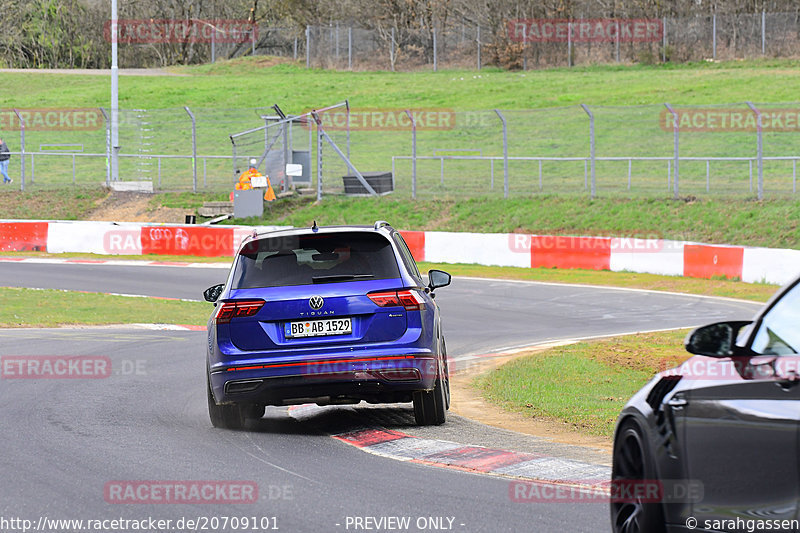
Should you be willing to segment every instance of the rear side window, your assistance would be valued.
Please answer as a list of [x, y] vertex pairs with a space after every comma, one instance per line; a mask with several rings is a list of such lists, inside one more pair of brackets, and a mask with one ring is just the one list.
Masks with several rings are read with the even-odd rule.
[[261, 238], [245, 244], [239, 254], [235, 267], [232, 285], [235, 289], [298, 285], [378, 279], [399, 278], [399, 271], [395, 256], [390, 242], [383, 235], [364, 232], [345, 232], [332, 234], [315, 234]]

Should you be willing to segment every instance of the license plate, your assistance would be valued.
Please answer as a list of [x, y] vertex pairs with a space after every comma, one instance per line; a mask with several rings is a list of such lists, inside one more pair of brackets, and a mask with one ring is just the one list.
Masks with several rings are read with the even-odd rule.
[[343, 335], [352, 333], [352, 327], [351, 318], [324, 319], [289, 322], [285, 324], [285, 336], [288, 338], [313, 337], [336, 335]]

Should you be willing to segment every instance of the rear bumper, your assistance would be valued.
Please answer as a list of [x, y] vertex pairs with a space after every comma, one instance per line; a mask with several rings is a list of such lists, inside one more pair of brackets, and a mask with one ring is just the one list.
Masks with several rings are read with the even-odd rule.
[[210, 380], [217, 403], [255, 403], [267, 405], [286, 405], [304, 403], [350, 403], [362, 400], [377, 403], [409, 401], [414, 391], [431, 390], [434, 386], [438, 368], [435, 356], [428, 352], [420, 354], [370, 355], [331, 357], [321, 357], [303, 360], [250, 359], [245, 362], [217, 366], [211, 369]]

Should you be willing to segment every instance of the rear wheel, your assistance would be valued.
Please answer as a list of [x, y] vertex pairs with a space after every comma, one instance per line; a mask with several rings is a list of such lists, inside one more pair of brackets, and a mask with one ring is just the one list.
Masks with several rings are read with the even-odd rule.
[[[646, 439], [638, 425], [631, 421], [626, 421], [621, 428], [614, 443], [612, 478], [613, 482], [620, 483], [633, 482], [652, 483], [656, 476], [652, 456]], [[665, 532], [663, 513], [660, 503], [644, 501], [640, 499], [627, 499], [623, 501], [616, 501], [612, 499], [610, 507], [612, 526], [614, 533], [661, 533]]]
[[240, 429], [244, 426], [245, 418], [245, 410], [238, 405], [217, 405], [212, 392], [209, 381], [207, 388], [207, 393], [209, 417], [213, 427], [227, 429]]
[[433, 391], [416, 391], [413, 396], [413, 401], [415, 420], [418, 425], [440, 425], [446, 422], [446, 412], [449, 406], [449, 380], [444, 377], [444, 372], [442, 372], [435, 382]]

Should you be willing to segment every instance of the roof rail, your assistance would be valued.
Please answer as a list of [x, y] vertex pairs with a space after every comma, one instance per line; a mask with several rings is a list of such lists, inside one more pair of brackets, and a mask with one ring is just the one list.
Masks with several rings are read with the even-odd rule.
[[382, 227], [391, 227], [391, 226], [387, 221], [381, 220], [379, 220], [374, 223], [374, 229], [379, 229]]

